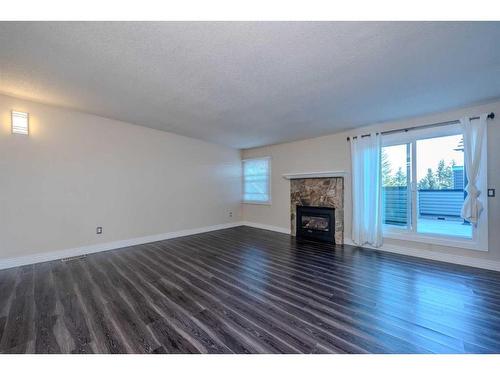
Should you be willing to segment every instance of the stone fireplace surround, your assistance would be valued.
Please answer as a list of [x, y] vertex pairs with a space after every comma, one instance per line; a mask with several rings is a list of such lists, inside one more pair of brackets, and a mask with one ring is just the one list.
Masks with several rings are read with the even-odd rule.
[[290, 179], [291, 217], [291, 235], [296, 236], [296, 206], [305, 206], [328, 207], [335, 209], [335, 244], [344, 244], [344, 177], [319, 177], [317, 178], [300, 178]]

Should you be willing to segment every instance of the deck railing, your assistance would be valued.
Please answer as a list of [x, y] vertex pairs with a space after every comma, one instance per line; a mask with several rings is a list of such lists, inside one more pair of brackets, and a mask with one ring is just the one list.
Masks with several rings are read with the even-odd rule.
[[[418, 189], [418, 214], [421, 217], [438, 218], [459, 218], [464, 198], [464, 191], [461, 189]], [[385, 219], [385, 223], [396, 225], [405, 225], [407, 222], [408, 208], [408, 196], [406, 187], [383, 187], [382, 191]]]

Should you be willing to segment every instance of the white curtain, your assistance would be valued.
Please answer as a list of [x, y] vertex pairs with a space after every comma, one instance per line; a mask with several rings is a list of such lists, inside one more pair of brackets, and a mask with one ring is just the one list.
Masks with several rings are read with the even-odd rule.
[[365, 137], [359, 137], [351, 139], [352, 173], [353, 213], [352, 239], [355, 244], [360, 245], [368, 244], [379, 248], [382, 244], [382, 215], [381, 182], [381, 135], [373, 133], [369, 136]]
[[476, 225], [483, 208], [483, 206], [479, 198], [481, 192], [478, 188], [478, 178], [480, 170], [482, 150], [486, 147], [486, 136], [487, 114], [482, 114], [479, 119], [471, 120], [467, 117], [460, 120], [463, 128], [464, 158], [465, 169], [467, 180], [467, 185], [465, 188], [467, 195], [464, 201], [461, 212], [461, 217], [466, 220]]

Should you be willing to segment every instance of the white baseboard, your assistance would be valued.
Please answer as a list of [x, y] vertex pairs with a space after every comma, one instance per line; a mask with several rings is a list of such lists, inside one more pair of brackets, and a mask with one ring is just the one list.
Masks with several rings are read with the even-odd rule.
[[[422, 258], [467, 266], [497, 271], [500, 271], [500, 262], [480, 258], [476, 258], [459, 255], [410, 248], [411, 247], [406, 248], [386, 244], [379, 248], [375, 248], [370, 246], [364, 245], [361, 247], [370, 249], [394, 253]], [[290, 234], [290, 229], [274, 226], [251, 222], [243, 221], [240, 224], [256, 228], [269, 230], [281, 233]], [[345, 238], [344, 243], [350, 245], [356, 246], [350, 238]]]
[[268, 230], [286, 234], [290, 234], [291, 232], [289, 228], [286, 228], [275, 226], [246, 221], [241, 221], [240, 224], [241, 225], [252, 227], [260, 229]]
[[[386, 244], [379, 248], [375, 248], [368, 245], [364, 245], [360, 247], [371, 249], [411, 256], [421, 258], [439, 261], [473, 267], [496, 271], [500, 271], [500, 262], [484, 259], [446, 253], [437, 252], [426, 250], [395, 246]], [[356, 246], [351, 239], [346, 238], [344, 242], [349, 245]]]
[[99, 252], [118, 249], [136, 245], [180, 237], [218, 230], [241, 226], [243, 222], [229, 223], [172, 232], [123, 240], [97, 244], [73, 248], [50, 252], [46, 252], [24, 256], [11, 258], [0, 259], [0, 269], [5, 269], [25, 265], [38, 263]]
[[[99, 252], [118, 249], [147, 243], [191, 235], [235, 227], [242, 225], [286, 234], [290, 234], [290, 229], [281, 227], [245, 221], [236, 222], [166, 233], [98, 244], [50, 252], [46, 252], [19, 257], [0, 259], [0, 269], [3, 269], [49, 261]], [[378, 249], [364, 244], [363, 248], [383, 251], [450, 263], [492, 270], [496, 271], [500, 271], [500, 262], [483, 259], [445, 253], [441, 253], [425, 250], [399, 247], [387, 244]], [[356, 246], [350, 239], [346, 238], [344, 242], [350, 245]]]

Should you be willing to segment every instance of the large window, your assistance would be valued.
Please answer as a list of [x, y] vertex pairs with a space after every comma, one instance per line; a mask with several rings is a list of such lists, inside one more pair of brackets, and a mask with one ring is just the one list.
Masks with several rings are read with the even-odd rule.
[[266, 157], [266, 158], [251, 159], [243, 160], [243, 202], [246, 203], [269, 204], [271, 200], [270, 193], [270, 158]]
[[410, 166], [411, 144], [399, 144], [383, 147], [382, 150], [382, 156], [381, 160], [382, 166], [382, 192], [384, 211], [384, 223], [390, 225], [402, 228], [408, 228], [411, 221], [410, 212], [411, 214], [410, 203], [411, 201], [409, 193], [410, 179]]
[[416, 145], [417, 203], [417, 232], [424, 233], [450, 235], [468, 238], [472, 238], [472, 227], [470, 223], [463, 220], [460, 216], [461, 209], [465, 198], [464, 183], [464, 155], [462, 143], [463, 138], [462, 134], [453, 135], [417, 140]]
[[[464, 167], [463, 135], [459, 126], [449, 126], [384, 136], [381, 159], [384, 236], [461, 247], [483, 249], [485, 241], [483, 227], [487, 225], [484, 213], [482, 222], [475, 226], [461, 218], [461, 210], [466, 194], [464, 189], [467, 183]], [[481, 180], [485, 186], [485, 172]], [[485, 170], [486, 158], [484, 158], [483, 169]]]

